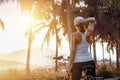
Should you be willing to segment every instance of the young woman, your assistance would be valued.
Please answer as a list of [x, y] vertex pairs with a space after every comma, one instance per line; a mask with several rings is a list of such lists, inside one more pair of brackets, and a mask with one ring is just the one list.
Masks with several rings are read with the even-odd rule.
[[[93, 17], [85, 19], [83, 17], [79, 16], [75, 18], [74, 21], [74, 25], [77, 31], [72, 33], [71, 35], [70, 42], [70, 62], [71, 72], [72, 80], [80, 80], [82, 73], [82, 66], [89, 65], [93, 65], [94, 67], [94, 69], [92, 73], [94, 77], [95, 75], [95, 67], [94, 60], [90, 54], [88, 50], [89, 45], [91, 41], [90, 38], [90, 37], [92, 34], [94, 29], [95, 23], [95, 19]], [[86, 30], [85, 27], [86, 22], [89, 22], [89, 24]]]

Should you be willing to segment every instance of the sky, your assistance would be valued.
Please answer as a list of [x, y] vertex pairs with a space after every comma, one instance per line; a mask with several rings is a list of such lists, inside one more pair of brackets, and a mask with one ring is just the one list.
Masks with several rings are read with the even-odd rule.
[[[27, 22], [26, 24], [25, 19], [23, 15], [21, 15], [20, 9], [16, 4], [16, 2], [8, 2], [10, 3], [5, 3], [0, 5], [0, 17], [2, 20], [5, 26], [5, 28], [3, 32], [1, 28], [0, 31], [0, 53], [8, 53], [16, 50], [25, 49], [27, 48], [27, 39], [25, 35], [24, 36], [25, 32], [25, 31], [27, 27]], [[40, 48], [40, 46], [42, 42], [43, 38], [41, 41], [41, 37], [45, 36], [44, 35], [44, 31], [40, 33], [38, 33], [37, 38], [36, 37], [32, 45], [33, 48]], [[68, 51], [68, 47], [69, 46], [63, 45], [66, 47], [67, 47], [67, 49], [65, 48], [63, 48], [64, 51]], [[50, 48], [53, 49], [55, 45], [50, 45]], [[53, 39], [52, 42], [54, 42]], [[40, 34], [42, 35], [39, 35]]]
[[[0, 17], [2, 20], [5, 26], [5, 28], [3, 32], [1, 28], [0, 31], [0, 53], [10, 53], [10, 52], [22, 49], [27, 49], [27, 39], [24, 34], [27, 27], [27, 25], [24, 20], [26, 19], [21, 15], [20, 9], [16, 4], [15, 2], [8, 2], [10, 3], [1, 4], [0, 7]], [[40, 48], [40, 44], [42, 43], [41, 37], [44, 35], [44, 31], [43, 33], [39, 33], [42, 35], [38, 35], [34, 42], [33, 41], [32, 48]], [[69, 43], [63, 42], [63, 46], [62, 50], [66, 53], [69, 53], [69, 49], [68, 44]], [[97, 46], [96, 48], [97, 52], [101, 53], [99, 54], [96, 55], [99, 56], [101, 59], [102, 55], [102, 49], [100, 44], [95, 45]], [[51, 49], [55, 49], [55, 48], [52, 44], [51, 47], [50, 45]], [[108, 58], [108, 54], [105, 54], [105, 57]], [[54, 44], [55, 43], [51, 43], [55, 41], [51, 40], [53, 41], [50, 43]], [[106, 49], [105, 48], [105, 53], [107, 53]], [[115, 55], [111, 55], [114, 57], [115, 57]], [[67, 45], [64, 45], [65, 44]]]
[[26, 48], [27, 41], [24, 35], [25, 30], [26, 28], [26, 24], [25, 26], [24, 20], [20, 12], [20, 10], [15, 3], [16, 2], [12, 3], [14, 2], [8, 2], [10, 3], [5, 3], [0, 5], [0, 17], [2, 20], [5, 26], [5, 28], [3, 32], [0, 28], [0, 52], [8, 52], [24, 48]]

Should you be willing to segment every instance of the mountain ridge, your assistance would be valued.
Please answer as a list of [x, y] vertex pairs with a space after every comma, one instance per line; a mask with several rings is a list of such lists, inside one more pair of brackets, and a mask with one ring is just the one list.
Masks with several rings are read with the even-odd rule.
[[[48, 62], [53, 62], [52, 56], [53, 57], [55, 55], [55, 51], [44, 49], [46, 50], [42, 50], [38, 48], [33, 48], [32, 50], [31, 48], [30, 59], [30, 64], [33, 65], [47, 65], [50, 63]], [[21, 62], [25, 64], [26, 63], [27, 53], [27, 49], [22, 49], [15, 51], [5, 54], [0, 54], [0, 60], [5, 60], [2, 62], [6, 62], [7, 65], [7, 61], [11, 61], [10, 63], [12, 64], [12, 61], [18, 62], [18, 63]]]

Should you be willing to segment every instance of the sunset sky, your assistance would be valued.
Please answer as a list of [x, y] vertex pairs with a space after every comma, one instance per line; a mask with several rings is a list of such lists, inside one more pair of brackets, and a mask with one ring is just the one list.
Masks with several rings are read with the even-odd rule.
[[[3, 32], [0, 28], [0, 53], [7, 53], [18, 50], [23, 49], [27, 49], [27, 40], [24, 34], [27, 27], [27, 25], [24, 20], [26, 19], [21, 15], [19, 7], [17, 6], [15, 2], [8, 2], [10, 3], [1, 4], [0, 7], [0, 17], [4, 23], [5, 27], [4, 31]], [[32, 45], [33, 48], [39, 48], [41, 43], [41, 38], [43, 35], [45, 33], [42, 33], [42, 35], [38, 35], [38, 37], [37, 37]], [[69, 51], [68, 44], [66, 44], [65, 46], [64, 44], [63, 51], [65, 51], [67, 54]], [[102, 47], [101, 49], [100, 44], [96, 46], [98, 47], [96, 48], [99, 53], [102, 53]], [[55, 49], [53, 48], [55, 47], [51, 46], [52, 49]], [[103, 56], [101, 55], [97, 54], [100, 56]], [[104, 55], [107, 56], [109, 55]]]
[[[21, 16], [20, 8], [16, 5], [16, 2], [8, 2], [10, 3], [1, 4], [0, 7], [0, 17], [4, 23], [5, 27], [5, 28], [3, 32], [0, 28], [0, 53], [4, 52], [6, 52], [4, 53], [9, 52], [21, 49], [27, 48], [27, 39], [24, 34], [27, 27], [27, 23], [25, 22], [25, 18], [22, 14]], [[44, 33], [39, 33], [43, 35], [39, 35], [38, 33], [37, 39], [36, 37], [32, 45], [33, 48], [40, 48], [41, 42], [41, 37], [43, 37]], [[52, 48], [54, 48], [54, 46], [49, 46]], [[64, 46], [68, 48], [68, 46], [64, 45]], [[64, 48], [65, 51], [69, 51], [67, 50]]]
[[0, 17], [2, 20], [5, 26], [5, 28], [3, 32], [0, 28], [0, 52], [8, 52], [24, 48], [28, 47], [26, 46], [27, 42], [25, 41], [27, 41], [24, 35], [24, 32], [26, 28], [23, 18], [21, 15], [20, 10], [15, 3], [11, 2], [9, 3], [1, 4], [0, 7]]

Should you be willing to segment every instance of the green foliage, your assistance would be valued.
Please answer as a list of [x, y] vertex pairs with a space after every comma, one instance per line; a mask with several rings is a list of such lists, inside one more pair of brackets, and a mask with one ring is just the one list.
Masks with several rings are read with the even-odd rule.
[[[96, 20], [97, 20], [97, 24], [95, 30], [95, 35], [99, 41], [102, 40], [107, 42], [108, 43], [107, 45], [107, 49], [108, 51], [113, 50], [113, 48], [117, 45], [115, 44], [119, 44], [119, 42], [120, 42], [118, 38], [120, 33], [119, 28], [120, 28], [119, 23], [120, 19], [119, 16], [120, 18], [119, 12], [120, 14], [120, 0], [85, 0], [85, 3], [88, 4], [87, 10], [88, 9], [89, 9], [88, 14], [89, 12], [89, 16], [95, 16]], [[112, 29], [112, 33], [111, 31]]]
[[97, 76], [103, 77], [106, 78], [111, 78], [120, 76], [120, 70], [118, 70], [113, 66], [105, 65], [103, 65], [99, 67], [96, 72]]

